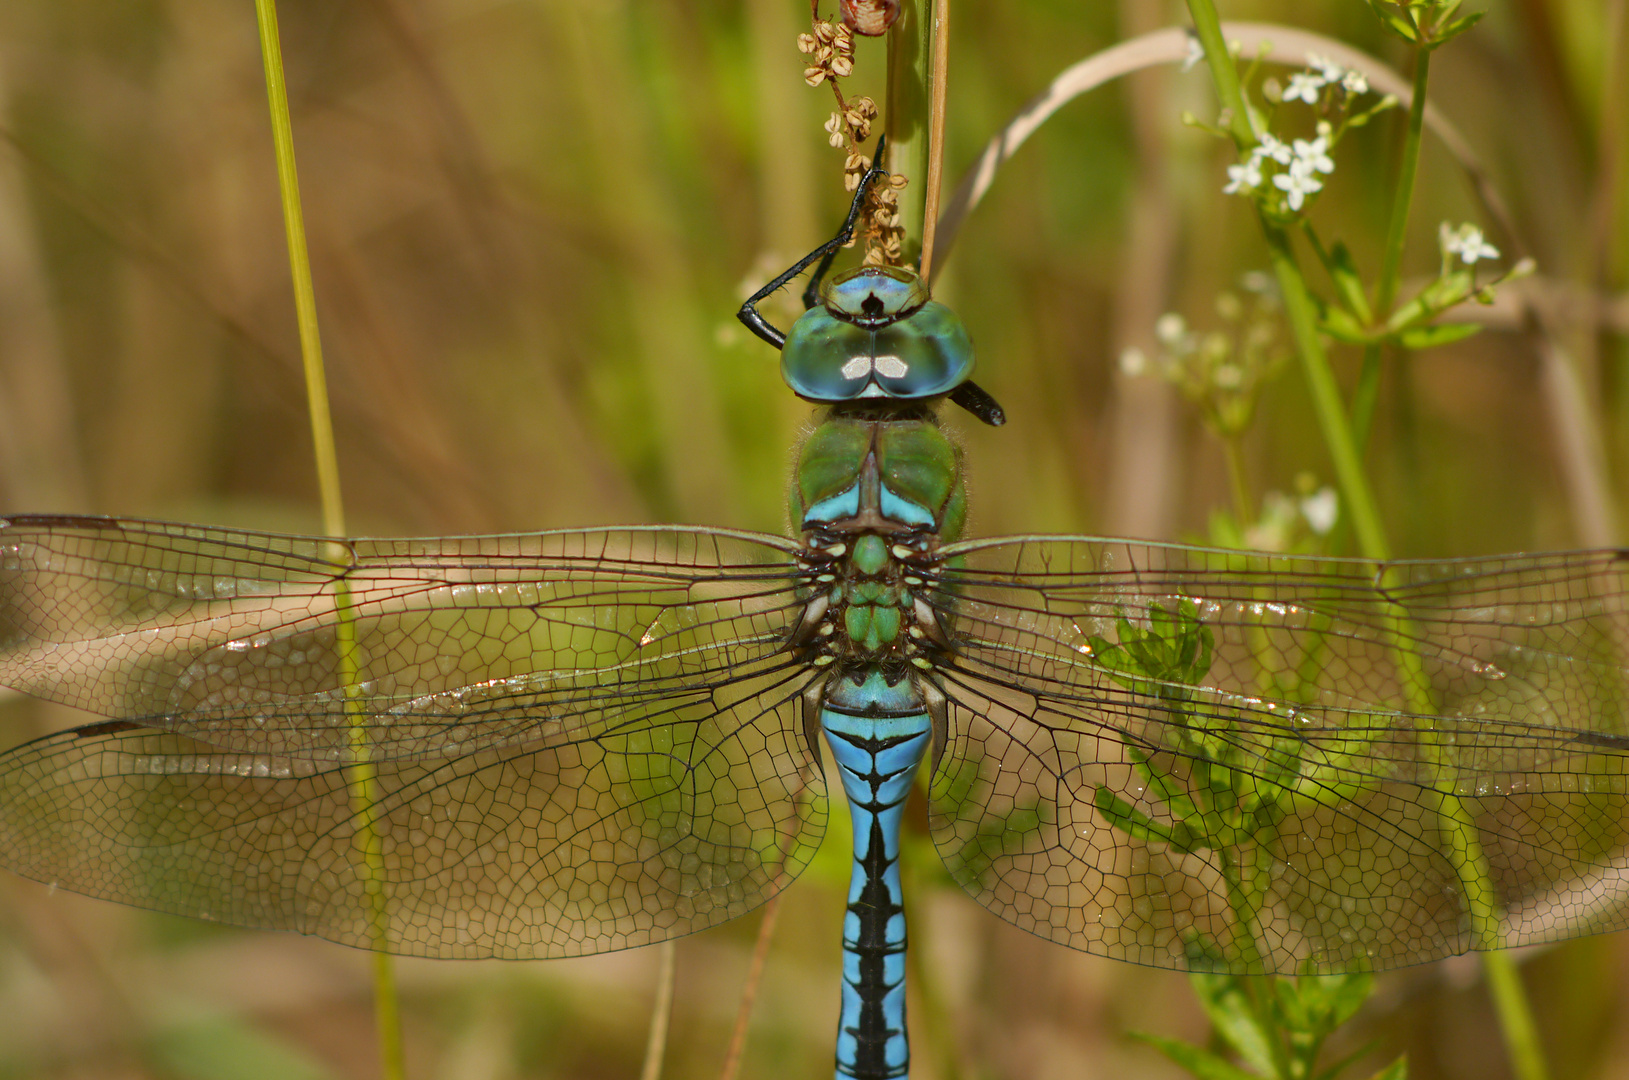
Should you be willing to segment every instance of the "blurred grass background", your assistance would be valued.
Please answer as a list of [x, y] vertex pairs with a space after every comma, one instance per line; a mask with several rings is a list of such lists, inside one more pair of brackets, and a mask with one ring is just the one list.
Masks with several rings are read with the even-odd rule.
[[[355, 533], [453, 533], [654, 520], [782, 530], [788, 449], [811, 413], [780, 384], [774, 354], [732, 320], [745, 292], [828, 234], [847, 201], [820, 128], [832, 98], [800, 82], [804, 0], [282, 0], [280, 17], [349, 518]], [[18, 0], [0, 7], [0, 510], [111, 513], [314, 532], [320, 525], [252, 5], [154, 0]], [[969, 444], [976, 533], [1083, 531], [1172, 538], [1198, 536], [1228, 495], [1220, 449], [1167, 387], [1119, 375], [1115, 359], [1169, 309], [1212, 327], [1214, 296], [1265, 262], [1246, 203], [1222, 196], [1224, 147], [1177, 121], [1182, 109], [1214, 114], [1206, 73], [1148, 72], [1071, 104], [1016, 156], [965, 231], [937, 289], [966, 319], [980, 351], [980, 382], [1005, 404], [1012, 423], [991, 431], [953, 415]], [[365, 955], [311, 940], [224, 930], [67, 896], [0, 878], [0, 1076], [225, 1079], [376, 1076]], [[1433, 98], [1471, 138], [1533, 245], [1558, 335], [1591, 390], [1618, 488], [1629, 473], [1629, 215], [1626, 204], [1623, 0], [1491, 0], [1486, 22], [1433, 63]], [[912, 1004], [921, 1077], [1077, 1078], [1172, 1075], [1127, 1029], [1204, 1037], [1183, 977], [1074, 954], [1015, 932], [938, 878], [930, 856], [915, 869], [913, 933], [933, 999]], [[1389, 368], [1369, 465], [1401, 553], [1430, 557], [1578, 544], [1531, 341], [1497, 330]], [[554, 963], [402, 963], [411, 1076], [454, 1079], [631, 1077], [637, 1070], [657, 962], [649, 951]], [[953, 179], [1005, 120], [1064, 66], [1136, 33], [1186, 21], [1181, 3], [958, 0], [953, 44], [948, 173]], [[789, 892], [749, 1044], [746, 1076], [829, 1076], [844, 869], [837, 859]], [[1457, 961], [1390, 975], [1349, 1039], [1409, 1051], [1414, 1077], [1493, 1078], [1506, 1070], [1475, 962]], [[1524, 964], [1557, 1077], [1629, 1077], [1629, 995], [1621, 937], [1549, 949]], [[755, 917], [682, 942], [670, 1078], [715, 1076], [757, 925]], [[1384, 233], [1398, 114], [1350, 138], [1313, 216], [1325, 238], [1343, 235], [1372, 275]], [[1256, 494], [1331, 475], [1294, 369], [1271, 388], [1246, 446]], [[1359, 0], [1232, 0], [1222, 17], [1290, 22], [1403, 62]], [[1478, 219], [1457, 166], [1428, 136], [1405, 275], [1435, 272], [1437, 222]], [[66, 712], [11, 698], [0, 705], [4, 745], [75, 722]], [[882, 52], [871, 46], [853, 88], [880, 91]]]

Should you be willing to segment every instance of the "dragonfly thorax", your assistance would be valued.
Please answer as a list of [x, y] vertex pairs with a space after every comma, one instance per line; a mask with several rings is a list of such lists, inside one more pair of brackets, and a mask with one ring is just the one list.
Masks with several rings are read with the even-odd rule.
[[971, 342], [961, 321], [948, 307], [931, 300], [926, 286], [914, 272], [903, 268], [867, 266], [836, 276], [822, 289], [822, 305], [810, 309], [794, 324], [782, 347], [782, 377], [799, 396], [811, 401], [838, 402], [866, 399], [918, 400], [948, 394], [971, 376], [974, 361]]
[[966, 515], [959, 449], [944, 435], [931, 411], [923, 408], [861, 410], [840, 405], [810, 434], [800, 449], [790, 500], [792, 512], [803, 533], [810, 588], [799, 635], [828, 662], [889, 659], [908, 664], [921, 660], [944, 636], [934, 611], [922, 600], [924, 583], [936, 574], [940, 543], [958, 537]]

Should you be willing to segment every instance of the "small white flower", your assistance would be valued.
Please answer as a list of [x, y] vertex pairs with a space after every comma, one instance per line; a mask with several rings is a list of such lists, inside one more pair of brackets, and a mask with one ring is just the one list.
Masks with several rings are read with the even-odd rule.
[[1230, 182], [1223, 188], [1225, 194], [1235, 194], [1254, 190], [1261, 185], [1263, 177], [1261, 169], [1261, 156], [1259, 150], [1250, 155], [1244, 162], [1226, 167]]
[[1314, 194], [1322, 189], [1323, 184], [1314, 174], [1310, 166], [1298, 158], [1291, 164], [1286, 172], [1276, 175], [1273, 179], [1274, 185], [1286, 193], [1286, 202], [1290, 210], [1299, 211], [1303, 206], [1307, 195]]
[[1212, 383], [1216, 388], [1226, 390], [1237, 390], [1244, 384], [1244, 371], [1236, 364], [1226, 363], [1216, 367], [1211, 375]]
[[1168, 347], [1173, 347], [1183, 340], [1186, 335], [1186, 323], [1182, 315], [1174, 312], [1168, 312], [1157, 319], [1155, 324], [1154, 331], [1156, 339]]
[[1292, 152], [1296, 163], [1304, 164], [1306, 168], [1327, 174], [1334, 172], [1334, 162], [1328, 154], [1329, 145], [1327, 138], [1321, 135], [1313, 141], [1296, 139], [1293, 143]]
[[1369, 84], [1367, 78], [1363, 73], [1356, 70], [1348, 70], [1340, 80], [1342, 88], [1349, 94], [1355, 96], [1369, 92]]
[[1132, 346], [1126, 348], [1119, 357], [1119, 367], [1122, 374], [1128, 377], [1136, 377], [1141, 375], [1148, 369], [1148, 361], [1145, 353], [1139, 348]]
[[1315, 71], [1326, 83], [1334, 83], [1342, 80], [1347, 70], [1321, 54], [1309, 52], [1306, 57], [1308, 69]]
[[1263, 133], [1260, 138], [1259, 146], [1256, 152], [1283, 165], [1287, 165], [1291, 162], [1293, 155], [1291, 148], [1270, 133]]
[[1180, 69], [1184, 73], [1191, 71], [1194, 67], [1205, 60], [1205, 51], [1203, 46], [1196, 35], [1190, 34], [1187, 39], [1187, 52]]
[[1300, 502], [1300, 511], [1314, 533], [1321, 536], [1329, 533], [1336, 521], [1338, 510], [1338, 497], [1333, 487], [1325, 486], [1313, 494], [1305, 497]]
[[1289, 86], [1283, 91], [1283, 100], [1287, 102], [1301, 100], [1310, 105], [1316, 105], [1327, 80], [1319, 75], [1305, 72], [1299, 72], [1291, 75]]
[[1462, 228], [1462, 246], [1459, 254], [1465, 264], [1470, 265], [1482, 259], [1492, 260], [1501, 257], [1498, 249], [1486, 241], [1481, 230], [1473, 226], [1467, 225]]
[[1455, 228], [1450, 227], [1446, 221], [1439, 226], [1439, 243], [1446, 257], [1451, 258], [1456, 255], [1467, 265], [1474, 265], [1478, 260], [1500, 258], [1500, 251], [1486, 240], [1480, 228], [1468, 223]]

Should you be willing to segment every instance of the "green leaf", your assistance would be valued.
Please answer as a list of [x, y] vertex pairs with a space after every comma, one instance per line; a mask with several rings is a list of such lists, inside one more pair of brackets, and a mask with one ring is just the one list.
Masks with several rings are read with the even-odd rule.
[[1140, 1032], [1131, 1032], [1130, 1037], [1149, 1045], [1200, 1080], [1261, 1080], [1264, 1075], [1245, 1071], [1209, 1051], [1182, 1041]]
[[165, 1072], [189, 1080], [334, 1080], [334, 1074], [321, 1064], [280, 1038], [257, 1028], [237, 1017], [218, 1016], [164, 1029], [152, 1036], [148, 1051]]
[[1372, 1080], [1407, 1080], [1407, 1070], [1406, 1055], [1402, 1055], [1388, 1066], [1373, 1075]]
[[1399, 342], [1406, 348], [1416, 351], [1449, 344], [1469, 338], [1484, 329], [1479, 323], [1446, 323], [1414, 327], [1403, 331], [1398, 337]]
[[1163, 843], [1185, 853], [1193, 853], [1196, 837], [1191, 829], [1180, 823], [1174, 827], [1166, 827], [1135, 808], [1106, 786], [1101, 785], [1096, 788], [1093, 801], [1095, 809], [1115, 828], [1144, 843]]
[[1330, 252], [1328, 270], [1342, 304], [1363, 326], [1369, 324], [1373, 318], [1364, 290], [1362, 282], [1351, 253], [1343, 241], [1336, 241]]
[[1342, 1026], [1357, 1013], [1373, 993], [1373, 975], [1367, 972], [1352, 972], [1336, 977], [1314, 977], [1326, 982], [1334, 982], [1330, 996], [1330, 1019], [1332, 1028]]
[[1152, 763], [1150, 756], [1135, 747], [1127, 747], [1134, 767], [1157, 799], [1167, 807], [1176, 820], [1186, 822], [1201, 815], [1199, 809], [1183, 788], [1174, 782], [1169, 772], [1158, 768]]
[[1334, 306], [1326, 306], [1319, 319], [1319, 329], [1332, 339], [1343, 344], [1358, 345], [1368, 344], [1372, 339], [1371, 333], [1350, 313], [1343, 308]]
[[1191, 973], [1190, 984], [1217, 1033], [1248, 1065], [1262, 1076], [1273, 1076], [1275, 1069], [1270, 1045], [1275, 1033], [1264, 1030], [1239, 977], [1225, 974]]

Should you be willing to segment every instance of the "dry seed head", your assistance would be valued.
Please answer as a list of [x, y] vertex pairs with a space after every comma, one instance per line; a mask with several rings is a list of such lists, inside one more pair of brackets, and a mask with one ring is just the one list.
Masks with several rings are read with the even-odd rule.
[[844, 24], [855, 32], [868, 36], [879, 36], [885, 33], [898, 18], [900, 11], [899, 0], [840, 0], [839, 8]]

